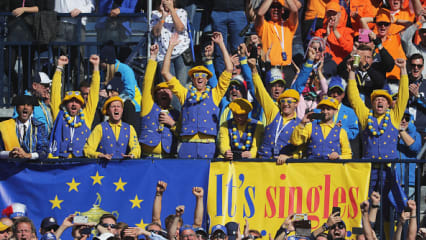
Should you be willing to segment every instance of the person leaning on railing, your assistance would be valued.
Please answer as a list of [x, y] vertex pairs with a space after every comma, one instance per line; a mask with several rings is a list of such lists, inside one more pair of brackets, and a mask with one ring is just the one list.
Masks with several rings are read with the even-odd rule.
[[52, 85], [51, 104], [53, 116], [55, 120], [50, 141], [50, 158], [62, 158], [83, 157], [83, 147], [91, 132], [90, 127], [93, 121], [99, 98], [100, 79], [99, 68], [99, 56], [93, 54], [89, 59], [93, 66], [93, 74], [87, 104], [84, 100], [79, 91], [70, 91], [65, 93], [65, 97], [61, 100], [62, 85], [61, 82], [62, 72], [66, 64], [68, 64], [68, 58], [62, 55], [58, 60], [58, 64], [53, 79]]

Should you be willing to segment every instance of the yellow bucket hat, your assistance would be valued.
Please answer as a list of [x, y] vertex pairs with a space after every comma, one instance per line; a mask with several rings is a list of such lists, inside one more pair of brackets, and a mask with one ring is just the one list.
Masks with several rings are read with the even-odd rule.
[[286, 98], [293, 98], [298, 102], [300, 97], [299, 93], [296, 90], [292, 89], [288, 89], [286, 90], [278, 97], [277, 102], [280, 102], [281, 99]]
[[378, 90], [374, 90], [371, 94], [371, 102], [373, 102], [376, 97], [381, 96], [385, 97], [388, 101], [389, 104], [393, 103], [392, 102], [392, 98], [388, 91], [383, 89], [376, 89]]
[[189, 77], [192, 77], [194, 73], [199, 72], [203, 72], [208, 74], [208, 77], [206, 78], [210, 79], [213, 75], [206, 67], [199, 65], [200, 66], [196, 66], [190, 69], [188, 72]]
[[109, 98], [105, 101], [105, 102], [102, 109], [102, 114], [105, 115], [107, 114], [107, 109], [109, 104], [115, 101], [120, 101], [123, 107], [124, 103], [123, 100], [118, 96], [114, 96]]
[[331, 97], [325, 96], [323, 98], [317, 106], [317, 108], [321, 108], [321, 106], [328, 106], [333, 108], [337, 110], [339, 105], [339, 103], [337, 99]]
[[78, 102], [79, 100], [82, 106], [84, 104], [84, 100], [82, 96], [80, 91], [69, 91], [65, 93], [65, 97], [63, 99], [61, 104], [63, 104], [67, 101], [68, 101], [74, 98], [78, 100]]
[[247, 100], [243, 98], [238, 98], [234, 100], [229, 104], [229, 109], [235, 114], [248, 114], [253, 108], [252, 104]]

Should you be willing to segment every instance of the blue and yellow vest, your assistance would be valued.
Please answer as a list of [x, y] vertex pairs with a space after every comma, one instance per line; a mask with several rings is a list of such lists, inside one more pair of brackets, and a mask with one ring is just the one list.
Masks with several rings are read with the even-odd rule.
[[[367, 126], [363, 131], [362, 135], [363, 151], [363, 158], [372, 159], [398, 159], [397, 149], [398, 137], [399, 132], [390, 121], [383, 134], [374, 136], [371, 132]], [[379, 126], [377, 122], [377, 117], [376, 119], [373, 115], [372, 119], [373, 119], [372, 125], [374, 129], [379, 129]], [[382, 120], [381, 125], [383, 124], [384, 120]]]
[[[175, 142], [174, 136], [171, 130], [166, 126], [161, 128], [159, 122], [159, 117], [161, 109], [155, 102], [149, 114], [141, 118], [141, 133], [138, 141], [148, 146], [153, 147], [157, 146], [161, 142], [162, 150], [167, 153], [171, 153], [171, 149], [175, 149], [176, 145], [176, 140]], [[179, 116], [179, 112], [173, 109], [169, 111], [169, 115], [176, 121], [178, 120]]]
[[325, 139], [322, 132], [321, 127], [318, 123], [314, 122], [312, 124], [312, 132], [309, 144], [307, 150], [308, 157], [324, 159], [328, 159], [329, 153], [336, 152], [341, 156], [340, 135], [341, 127], [335, 125], [330, 131], [328, 135]]
[[295, 127], [299, 124], [300, 120], [296, 118], [290, 121], [279, 134], [276, 145], [275, 142], [275, 137], [279, 123], [282, 127], [282, 122], [283, 120], [279, 111], [276, 116], [272, 122], [267, 126], [265, 130], [263, 142], [261, 148], [260, 146], [259, 155], [262, 158], [272, 158], [281, 154], [291, 155], [296, 148], [296, 146], [290, 144], [291, 135]]
[[212, 92], [209, 92], [207, 97], [203, 100], [198, 102], [190, 100], [191, 96], [190, 93], [191, 93], [188, 89], [187, 97], [182, 108], [182, 113], [181, 111], [182, 119], [181, 136], [191, 136], [200, 133], [208, 135], [217, 136], [217, 126], [219, 119], [219, 108], [214, 104], [212, 96]]
[[97, 151], [106, 154], [113, 154], [113, 158], [122, 158], [122, 154], [126, 154], [128, 146], [130, 135], [130, 125], [124, 122], [121, 122], [122, 125], [120, 131], [118, 141], [117, 141], [113, 131], [109, 123], [107, 122], [101, 122], [102, 130], [102, 138], [98, 147]]
[[[235, 140], [242, 146], [246, 146], [247, 137], [249, 137], [247, 135], [250, 131], [251, 135], [251, 143], [253, 142], [254, 135], [256, 128], [257, 124], [257, 120], [251, 119], [251, 120], [247, 125], [245, 130], [242, 136], [240, 138], [240, 134], [236, 134], [237, 139]], [[233, 126], [232, 121], [234, 121], [234, 119], [231, 119], [227, 120], [229, 136], [231, 148], [232, 151], [238, 150], [242, 150], [240, 149], [234, 145], [233, 136], [232, 131], [233, 133], [232, 124]], [[250, 151], [252, 145], [250, 144], [250, 147], [248, 148], [243, 149], [243, 151]], [[247, 129], [250, 128], [250, 130]]]

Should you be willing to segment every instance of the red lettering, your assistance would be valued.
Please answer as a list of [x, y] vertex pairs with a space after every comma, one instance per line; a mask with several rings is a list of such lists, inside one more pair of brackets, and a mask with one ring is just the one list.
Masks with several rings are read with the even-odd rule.
[[330, 213], [329, 214], [330, 208], [330, 181], [330, 175], [325, 175], [324, 192], [324, 211], [323, 218], [325, 218], [325, 219], [329, 217]]
[[[309, 213], [313, 213], [317, 211], [319, 206], [320, 197], [319, 194], [319, 190], [316, 188], [318, 187], [313, 187], [309, 189], [307, 195], [307, 208], [309, 212]], [[319, 189], [321, 189], [321, 186], [318, 186]]]
[[[274, 217], [276, 213], [276, 209], [274, 200], [276, 195], [276, 187], [271, 187], [273, 186], [269, 187], [268, 187], [266, 191], [267, 205], [265, 205], [265, 215], [263, 216], [270, 218]], [[268, 205], [269, 205], [271, 213], [272, 214], [268, 215], [267, 206]], [[272, 190], [274, 194], [274, 198], [272, 195]]]
[[294, 206], [295, 192], [297, 193], [296, 204], [296, 213], [302, 213], [302, 187], [298, 186], [299, 187], [289, 187], [289, 206], [288, 215], [291, 215], [293, 212], [294, 214]]
[[357, 197], [358, 199], [359, 188], [357, 187], [350, 187], [348, 192], [349, 196], [350, 205], [353, 211], [353, 215], [351, 215], [351, 212], [349, 207], [348, 214], [348, 218], [352, 218], [353, 219], [357, 216], [358, 212], [358, 205], [356, 201]]
[[279, 208], [279, 218], [284, 218], [284, 214], [285, 198], [285, 187], [280, 187], [280, 191]]
[[[345, 204], [346, 202], [346, 192], [344, 188], [343, 187], [339, 187], [335, 189], [333, 196], [333, 206], [339, 206], [340, 203]], [[345, 207], [341, 209], [341, 211], [340, 215], [343, 216], [345, 215], [346, 207], [345, 205]], [[340, 202], [339, 200], [340, 198]]]
[[308, 218], [308, 220], [311, 220], [311, 229], [315, 229], [319, 227], [320, 221], [318, 216], [313, 215], [309, 215]]

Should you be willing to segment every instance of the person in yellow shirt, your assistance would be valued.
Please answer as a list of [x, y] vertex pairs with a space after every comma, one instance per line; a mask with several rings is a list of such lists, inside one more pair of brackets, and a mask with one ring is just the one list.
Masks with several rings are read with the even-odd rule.
[[336, 99], [331, 97], [325, 96], [316, 107], [320, 109], [324, 117], [318, 122], [314, 120], [313, 116], [314, 112], [307, 113], [301, 121], [298, 126], [295, 127], [290, 140], [291, 144], [298, 146], [308, 143], [307, 148], [307, 158], [313, 158], [328, 159], [332, 160], [341, 159], [352, 159], [352, 154], [347, 134], [345, 130], [341, 127], [341, 123], [334, 123], [334, 116], [338, 111], [339, 101]]
[[62, 72], [66, 64], [68, 64], [68, 58], [62, 55], [58, 60], [58, 64], [52, 81], [51, 104], [52, 113], [55, 120], [51, 134], [49, 154], [49, 158], [62, 158], [83, 157], [83, 147], [91, 132], [90, 127], [93, 121], [99, 99], [100, 78], [99, 69], [99, 56], [93, 54], [89, 60], [93, 65], [93, 72], [91, 85], [87, 103], [86, 104], [80, 91], [72, 91], [66, 92], [63, 100], [61, 102], [62, 84]]
[[180, 113], [171, 107], [172, 92], [168, 87], [167, 82], [162, 82], [156, 85], [153, 90], [155, 71], [156, 73], [157, 64], [156, 59], [159, 49], [158, 45], [156, 44], [151, 46], [150, 51], [150, 55], [144, 79], [142, 96], [141, 127], [141, 132], [139, 140], [142, 146], [142, 155], [145, 157], [164, 158], [173, 156], [176, 152], [177, 140], [175, 136], [176, 124]]
[[219, 157], [225, 158], [231, 160], [245, 158], [257, 158], [257, 151], [260, 146], [263, 133], [263, 125], [256, 120], [247, 117], [253, 108], [252, 104], [247, 100], [243, 98], [238, 98], [229, 103], [229, 108], [232, 112], [233, 118], [228, 120], [221, 125], [218, 138], [219, 146]]
[[84, 147], [84, 153], [87, 158], [102, 158], [106, 160], [128, 158], [139, 158], [141, 153], [140, 147], [135, 130], [133, 126], [121, 121], [124, 103], [122, 99], [118, 96], [113, 96], [106, 100], [103, 107], [102, 112], [104, 115], [108, 115], [109, 119], [108, 120], [97, 125], [91, 134]]
[[[354, 68], [349, 63], [347, 66], [349, 73], [349, 78], [347, 90], [348, 94], [348, 98], [355, 112], [358, 117], [362, 132], [363, 158], [370, 159], [399, 159], [397, 148], [399, 129], [409, 97], [409, 81], [406, 68], [406, 61], [403, 59], [396, 59], [395, 64], [400, 68], [401, 76], [397, 99], [394, 108], [390, 109], [392, 98], [386, 90], [379, 89], [372, 92], [371, 97], [372, 109], [368, 109], [360, 97], [355, 78]], [[379, 169], [373, 166], [371, 173], [370, 188], [369, 192], [378, 187]], [[382, 183], [388, 176], [388, 167], [383, 173]]]
[[216, 146], [215, 141], [217, 134], [217, 127], [219, 119], [219, 104], [226, 93], [232, 74], [233, 66], [220, 32], [214, 32], [211, 40], [220, 46], [225, 64], [225, 70], [220, 76], [216, 87], [212, 88], [207, 85], [208, 79], [212, 77], [212, 73], [208, 69], [203, 66], [197, 66], [192, 68], [188, 73], [192, 80], [192, 86], [187, 90], [170, 72], [170, 67], [171, 55], [174, 48], [179, 42], [177, 33], [170, 38], [170, 42], [163, 65], [162, 75], [168, 83], [169, 88], [178, 98], [182, 106], [181, 116], [180, 143], [178, 147], [178, 158], [214, 158]]

